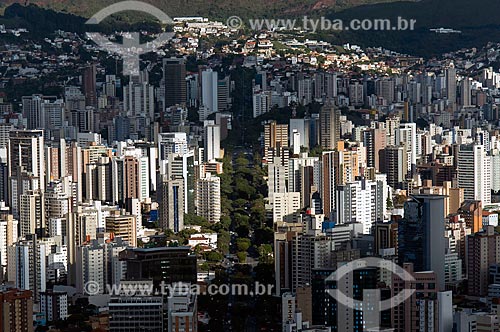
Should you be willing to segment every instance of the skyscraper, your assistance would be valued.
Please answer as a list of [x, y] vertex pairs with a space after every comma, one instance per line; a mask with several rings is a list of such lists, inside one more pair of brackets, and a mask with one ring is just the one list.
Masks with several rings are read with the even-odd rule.
[[126, 85], [123, 89], [124, 99], [124, 110], [127, 114], [128, 117], [143, 117], [154, 121], [154, 87], [150, 85], [147, 81], [143, 82], [133, 82], [132, 79], [127, 87]]
[[460, 87], [460, 96], [461, 94], [460, 100], [460, 104], [465, 107], [470, 107], [471, 105], [471, 79], [467, 77], [464, 77], [461, 82]]
[[163, 60], [164, 75], [165, 95], [165, 107], [173, 106], [179, 104], [179, 105], [186, 104], [187, 99], [186, 94], [187, 87], [186, 82], [186, 69], [185, 60], [181, 58], [169, 58]]
[[0, 280], [4, 280], [4, 273], [6, 272], [7, 266], [8, 256], [7, 251], [8, 247], [13, 245], [17, 241], [18, 237], [18, 221], [14, 219], [12, 215], [4, 213], [0, 213], [0, 264], [1, 268], [0, 273]]
[[484, 230], [467, 236], [466, 246], [467, 258], [468, 294], [475, 296], [484, 296], [488, 294], [489, 276], [489, 269], [491, 265], [500, 263], [500, 235], [495, 231], [493, 226], [487, 226]]
[[19, 215], [19, 208], [18, 204], [20, 195], [24, 193], [27, 189], [35, 190], [37, 189], [44, 190], [45, 186], [45, 167], [44, 146], [43, 131], [39, 130], [17, 130], [10, 132], [10, 138], [8, 152], [8, 160], [9, 190], [11, 194], [10, 199], [10, 206], [15, 217]]
[[[288, 124], [277, 124], [276, 121], [272, 121], [264, 125], [264, 153], [263, 157], [268, 162], [272, 162], [274, 157], [288, 157], [284, 151], [289, 145], [288, 140]], [[281, 161], [285, 164], [288, 164], [288, 158], [285, 158]]]
[[439, 289], [435, 286], [438, 284], [438, 277], [434, 271], [428, 271], [414, 272], [412, 264], [404, 264], [405, 270], [413, 276], [414, 280], [401, 280], [398, 276], [394, 275], [392, 280], [393, 288], [393, 297], [404, 289], [411, 290], [415, 290], [411, 297], [398, 306], [392, 308], [392, 319], [394, 331], [399, 332], [436, 331], [442, 331], [435, 328], [438, 324], [438, 306], [437, 297]]
[[41, 292], [41, 296], [40, 307], [41, 311], [44, 315], [45, 320], [48, 322], [54, 322], [67, 319], [69, 315], [68, 314], [68, 296], [66, 292], [59, 292], [51, 290], [44, 291], [46, 292]]
[[85, 95], [85, 100], [86, 106], [90, 106], [97, 107], [97, 82], [96, 84], [97, 67], [94, 63], [84, 69], [82, 77], [83, 91], [84, 97]]
[[231, 107], [232, 103], [231, 95], [232, 87], [231, 88], [232, 81], [230, 80], [230, 76], [226, 76], [225, 78], [218, 80], [217, 94], [218, 110], [220, 112], [228, 110]]
[[212, 176], [211, 173], [206, 173], [204, 177], [198, 180], [196, 184], [196, 194], [195, 203], [197, 215], [206, 218], [207, 222], [216, 223], [220, 221], [221, 211], [221, 195], [220, 178], [216, 176]]
[[159, 144], [158, 148], [159, 154], [159, 160], [168, 160], [169, 154], [184, 154], [188, 152], [188, 148], [187, 137], [186, 133], [182, 132], [177, 132], [173, 133], [160, 133], [158, 140]]
[[123, 211], [114, 210], [116, 211], [110, 211], [110, 215], [106, 217], [105, 221], [106, 225], [106, 232], [112, 233], [115, 237], [119, 237], [133, 247], [137, 247], [137, 220], [136, 216], [127, 214], [122, 214]]
[[403, 162], [407, 166], [407, 170], [411, 175], [415, 171], [417, 158], [417, 145], [420, 145], [419, 141], [417, 141], [416, 130], [416, 123], [405, 123], [400, 125], [400, 127], [396, 129], [395, 134], [396, 146], [403, 146], [405, 150], [407, 159]]
[[334, 167], [335, 163], [335, 152], [323, 152], [322, 159], [321, 158], [322, 165], [321, 172], [321, 197], [323, 201], [323, 208], [325, 216], [328, 220], [333, 220], [333, 217], [336, 206], [335, 200], [336, 196], [336, 172], [340, 171]]
[[320, 144], [324, 150], [333, 150], [337, 148], [337, 143], [340, 139], [340, 110], [330, 103], [327, 103], [321, 108], [320, 113]]
[[29, 290], [33, 292], [33, 296], [34, 302], [38, 303], [40, 300], [40, 293], [46, 290], [46, 263], [47, 249], [46, 245], [39, 242], [35, 235], [30, 235], [29, 239], [17, 242], [13, 245], [8, 247], [8, 281], [14, 283], [15, 287], [24, 290]]
[[77, 247], [76, 254], [76, 269], [74, 278], [76, 281], [76, 288], [81, 294], [90, 295], [96, 294], [85, 294], [89, 290], [84, 286], [90, 281], [94, 282], [97, 287], [95, 290], [97, 294], [105, 294], [108, 290], [105, 286], [110, 284], [117, 285], [120, 281], [125, 279], [126, 265], [119, 258], [119, 253], [131, 247], [119, 237], [112, 239], [99, 238], [88, 241]]
[[383, 157], [381, 161], [382, 168], [381, 171], [387, 175], [387, 184], [394, 189], [398, 189], [402, 187], [402, 183], [405, 179], [408, 172], [407, 165], [407, 155], [405, 149], [401, 146], [388, 146], [383, 150], [382, 155]]
[[63, 101], [55, 97], [51, 97], [40, 95], [34, 95], [22, 97], [22, 113], [27, 122], [27, 129], [60, 129], [64, 122], [64, 105]]
[[201, 72], [201, 106], [205, 108], [205, 117], [205, 121], [207, 116], [218, 111], [218, 73], [213, 71], [212, 69], [206, 69]]
[[213, 161], [221, 158], [220, 141], [221, 140], [220, 133], [220, 129], [221, 129], [219, 125], [207, 125], [204, 129], [204, 139], [205, 147], [204, 151], [205, 155], [205, 162]]
[[166, 175], [162, 175], [159, 184], [158, 192], [159, 214], [160, 226], [164, 229], [169, 229], [176, 233], [184, 229], [184, 209], [185, 211], [184, 202], [184, 182], [183, 178], [173, 177], [171, 178]]
[[363, 142], [366, 147], [367, 167], [374, 167], [378, 171], [380, 171], [381, 167], [380, 163], [381, 159], [381, 155], [384, 151], [383, 150], [386, 146], [387, 139], [386, 138], [386, 131], [385, 126], [380, 126], [377, 128], [372, 128], [364, 131], [363, 136]]
[[45, 216], [45, 202], [42, 191], [36, 190], [34, 191], [30, 190], [20, 195], [19, 212], [20, 237], [24, 237], [30, 234], [37, 234], [38, 237], [43, 237], [47, 236], [47, 228]]
[[446, 87], [446, 96], [450, 104], [455, 110], [456, 104], [457, 81], [456, 76], [456, 69], [453, 63], [451, 63], [445, 71]]
[[373, 224], [377, 221], [382, 221], [384, 216], [385, 206], [383, 189], [382, 185], [376, 181], [369, 181], [364, 178], [337, 187], [337, 209], [336, 210], [337, 214], [336, 223], [346, 223], [359, 222], [363, 224], [363, 234], [371, 234]]
[[12, 290], [2, 291], [0, 293], [0, 330], [4, 332], [34, 332], [33, 321], [33, 292], [26, 290], [10, 289]]
[[445, 256], [446, 244], [445, 233], [444, 204], [445, 196], [435, 195], [416, 195], [406, 202], [404, 208], [404, 218], [398, 222], [398, 246], [399, 264], [412, 263], [416, 272], [425, 271], [434, 271], [436, 274], [438, 289], [444, 289], [445, 285]]
[[458, 152], [457, 166], [458, 174], [458, 187], [464, 188], [464, 200], [480, 200], [484, 206], [491, 203], [491, 184], [490, 159], [487, 155], [483, 145], [472, 144], [466, 145], [459, 145]]

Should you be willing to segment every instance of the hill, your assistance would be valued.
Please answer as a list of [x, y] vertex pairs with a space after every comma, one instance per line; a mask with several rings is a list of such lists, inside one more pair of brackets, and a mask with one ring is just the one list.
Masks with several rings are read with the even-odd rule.
[[[372, 31], [358, 32], [347, 32], [326, 36], [324, 37], [337, 43], [346, 42], [356, 43], [365, 46], [382, 46], [394, 50], [416, 55], [427, 56], [433, 56], [457, 49], [483, 46], [489, 42], [496, 42], [500, 40], [500, 16], [493, 14], [500, 11], [500, 0], [424, 0], [419, 2], [402, 2], [362, 6], [345, 10], [340, 13], [330, 11], [327, 17], [348, 20], [355, 18], [360, 19], [388, 18], [395, 21], [398, 16], [417, 21], [415, 31], [385, 32]], [[461, 34], [438, 34], [428, 30], [441, 27], [459, 30]]]
[[[278, 18], [284, 15], [294, 15], [298, 14], [303, 15], [329, 9], [338, 10], [361, 5], [394, 1], [399, 0], [140, 0], [149, 3], [163, 10], [171, 17], [178, 16], [203, 16], [213, 18], [226, 18], [232, 15], [237, 15], [243, 17], [271, 17]], [[49, 8], [58, 11], [70, 13], [85, 17], [89, 17], [101, 9], [113, 3], [120, 2], [117, 0], [39, 0], [3, 0], [0, 5], [6, 7], [14, 3], [27, 4], [34, 4], [44, 8]]]

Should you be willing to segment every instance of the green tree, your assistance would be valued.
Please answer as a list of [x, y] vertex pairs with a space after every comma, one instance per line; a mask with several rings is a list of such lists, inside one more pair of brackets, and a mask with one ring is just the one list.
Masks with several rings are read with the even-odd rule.
[[266, 264], [272, 264], [273, 260], [273, 249], [271, 245], [269, 244], [263, 244], [258, 247], [259, 258], [259, 262]]
[[247, 258], [247, 253], [242, 251], [241, 251], [237, 253], [237, 257], [238, 257], [240, 263], [245, 263]]
[[250, 239], [246, 238], [238, 238], [236, 242], [236, 244], [238, 251], [242, 251], [246, 252], [251, 247], [251, 243]]
[[207, 253], [206, 254], [205, 256], [207, 261], [212, 262], [220, 262], [223, 258], [222, 254], [216, 251], [211, 251]]

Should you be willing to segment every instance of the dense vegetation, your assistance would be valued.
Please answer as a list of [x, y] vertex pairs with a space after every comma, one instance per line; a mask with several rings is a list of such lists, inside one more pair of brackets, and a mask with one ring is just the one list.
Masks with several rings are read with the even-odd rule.
[[13, 4], [5, 9], [3, 17], [0, 20], [0, 24], [5, 24], [9, 27], [23, 27], [28, 29], [33, 37], [46, 37], [46, 35], [58, 30], [80, 33], [91, 31], [97, 31], [109, 33], [116, 31], [125, 30], [135, 31], [142, 30], [159, 31], [159, 25], [146, 16], [140, 16], [141, 20], [133, 22], [130, 21], [126, 15], [114, 15], [110, 18], [105, 20], [99, 25], [86, 25], [86, 18], [67, 13], [62, 13], [32, 5], [24, 6], [17, 4]]
[[[286, 1], [278, 0], [273, 0], [269, 1], [263, 0], [238, 0], [228, 1], [222, 0], [216, 1], [194, 0], [172, 0], [168, 1], [158, 0], [145, 0], [150, 3], [161, 9], [172, 17], [177, 16], [200, 16], [216, 18], [226, 18], [232, 15], [237, 15], [241, 17], [249, 17], [258, 18], [265, 17], [280, 18], [286, 15], [302, 15], [314, 13], [318, 13], [325, 8], [335, 8], [336, 10], [358, 5], [394, 1], [396, 0], [339, 0], [335, 1], [329, 0], [320, 2], [316, 0], [290, 0]], [[67, 12], [87, 17], [89, 17], [101, 9], [118, 0], [111, 1], [107, 0], [88, 0], [84, 1], [78, 0], [31, 0], [30, 3], [59, 11]], [[24, 3], [24, 0], [7, 0], [3, 3]]]
[[[362, 6], [346, 10], [340, 13], [331, 12], [328, 16], [333, 19], [341, 18], [346, 22], [352, 19], [390, 19], [395, 23], [398, 17], [416, 20], [416, 29], [412, 31], [391, 31], [387, 32], [377, 31], [350, 31], [339, 34], [328, 34], [323, 37], [337, 43], [349, 42], [366, 46], [383, 47], [393, 50], [426, 57], [438, 56], [443, 53], [464, 48], [479, 47], [489, 42], [497, 42], [500, 38], [500, 16], [491, 14], [500, 12], [500, 2], [496, 0], [479, 0], [475, 1], [463, 0], [424, 0], [417, 2], [401, 2]], [[452, 28], [463, 32], [460, 34], [439, 34], [429, 31], [430, 28]]]

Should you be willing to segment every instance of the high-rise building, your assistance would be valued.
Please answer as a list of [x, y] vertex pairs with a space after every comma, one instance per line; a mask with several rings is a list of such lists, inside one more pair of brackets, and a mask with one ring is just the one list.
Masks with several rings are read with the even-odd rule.
[[376, 94], [379, 98], [383, 98], [383, 102], [386, 106], [387, 105], [395, 101], [395, 80], [391, 78], [381, 78], [383, 79], [378, 79], [375, 83], [375, 90]]
[[395, 332], [402, 332], [409, 331], [413, 332], [424, 331], [441, 331], [436, 328], [438, 324], [438, 308], [437, 297], [439, 290], [437, 286], [439, 282], [436, 273], [429, 271], [414, 272], [412, 264], [404, 264], [405, 270], [413, 276], [414, 280], [403, 280], [396, 275], [393, 275], [392, 286], [393, 296], [404, 290], [415, 290], [411, 297], [398, 306], [392, 308], [392, 321]]
[[64, 114], [65, 106], [63, 100], [48, 96], [38, 95], [33, 95], [31, 96], [26, 96], [22, 98], [22, 112], [23, 116], [26, 120], [27, 128], [31, 130], [36, 129], [44, 129], [48, 130], [59, 129], [64, 125]]
[[[109, 202], [112, 200], [112, 194], [114, 194], [112, 173], [114, 175], [123, 175], [123, 169], [117, 170], [113, 173], [112, 164], [109, 157], [104, 157], [99, 157], [99, 158], [96, 162], [90, 163], [86, 165], [85, 182], [85, 193], [84, 197], [88, 200], [99, 200]], [[123, 202], [123, 189], [118, 192], [122, 194], [120, 197], [119, 202]], [[126, 180], [122, 177], [120, 180], [123, 182]]]
[[446, 89], [446, 96], [451, 106], [452, 104], [453, 110], [456, 106], [457, 94], [457, 86], [456, 69], [453, 63], [452, 62], [446, 70], [445, 69]]
[[116, 78], [116, 75], [106, 75], [106, 82], [103, 84], [102, 91], [105, 96], [115, 98], [116, 96], [116, 89], [119, 82], [119, 79]]
[[287, 192], [287, 188], [286, 183], [287, 179], [286, 174], [286, 167], [281, 164], [281, 160], [279, 157], [275, 157], [272, 161], [269, 161], [268, 166], [268, 191], [270, 197], [274, 193], [283, 193]]
[[168, 154], [184, 154], [188, 152], [188, 148], [187, 137], [186, 133], [182, 132], [178, 132], [174, 133], [159, 133], [158, 143], [159, 159], [162, 160], [168, 160]]
[[105, 294], [107, 290], [106, 286], [113, 284], [115, 285], [125, 278], [126, 266], [119, 258], [119, 253], [131, 247], [119, 237], [115, 238], [111, 241], [102, 237], [97, 238], [86, 242], [76, 248], [76, 263], [75, 276], [70, 276], [76, 280], [76, 288], [81, 294], [88, 295], [96, 295], [85, 293], [89, 290], [84, 286], [90, 281], [94, 282], [97, 287], [95, 290], [96, 294]]
[[176, 332], [180, 331], [189, 332], [198, 332], [197, 302], [197, 294], [183, 294], [175, 293], [168, 297], [168, 332]]
[[19, 216], [19, 197], [27, 190], [35, 190], [39, 189], [43, 191], [45, 188], [45, 166], [44, 145], [43, 130], [17, 130], [10, 132], [10, 138], [8, 152], [8, 172], [9, 178], [10, 206], [15, 217]]
[[139, 116], [148, 118], [154, 121], [154, 87], [147, 82], [136, 83], [131, 80], [128, 86], [124, 86], [123, 90], [124, 100], [124, 110], [129, 117], [137, 117]]
[[221, 129], [219, 125], [208, 125], [204, 127], [204, 139], [205, 147], [204, 151], [205, 157], [205, 161], [208, 162], [213, 161], [222, 157], [221, 155], [220, 142], [221, 138], [220, 133], [220, 129]]
[[415, 170], [416, 166], [418, 146], [421, 144], [417, 139], [416, 132], [416, 123], [405, 123], [400, 125], [400, 126], [395, 132], [395, 138], [397, 146], [403, 146], [405, 151], [405, 155], [407, 159], [403, 162], [407, 167], [408, 173], [412, 174]]
[[76, 288], [83, 294], [86, 289], [85, 285], [91, 281], [97, 285], [96, 294], [105, 294], [106, 287], [107, 282], [105, 272], [105, 251], [103, 245], [98, 242], [98, 240], [93, 240], [78, 247], [76, 254]]
[[11, 246], [8, 247], [8, 281], [14, 283], [16, 288], [24, 290], [29, 290], [33, 292], [33, 299], [37, 304], [40, 300], [40, 293], [46, 290], [46, 265], [47, 247], [44, 243], [39, 242], [35, 235], [30, 235], [31, 239], [20, 241]]
[[464, 77], [461, 82], [460, 87], [460, 104], [465, 107], [470, 107], [471, 105], [471, 87], [472, 83], [470, 78], [466, 77]]
[[47, 322], [54, 322], [62, 320], [65, 320], [69, 317], [68, 312], [68, 296], [66, 292], [60, 292], [52, 290], [48, 290], [40, 293], [41, 297], [40, 302], [40, 310], [44, 317]]
[[489, 276], [489, 270], [490, 266], [500, 263], [500, 235], [495, 231], [493, 226], [487, 226], [485, 230], [467, 236], [467, 259], [468, 293], [469, 295], [480, 296], [484, 296], [488, 294]]
[[175, 177], [171, 178], [167, 175], [162, 175], [159, 184], [158, 192], [159, 212], [159, 216], [160, 224], [163, 229], [169, 229], [176, 233], [184, 229], [184, 210], [185, 212], [184, 199], [184, 181], [182, 177]]
[[14, 219], [12, 215], [5, 213], [0, 213], [0, 264], [1, 268], [0, 273], [0, 280], [4, 280], [4, 273], [6, 272], [8, 260], [8, 247], [13, 245], [18, 239], [18, 221]]
[[322, 166], [321, 170], [322, 174], [321, 179], [321, 197], [323, 201], [323, 210], [326, 218], [332, 221], [336, 205], [335, 201], [336, 195], [336, 174], [339, 170], [334, 167], [335, 163], [335, 152], [323, 152], [321, 160]]
[[162, 281], [166, 284], [171, 284], [177, 282], [196, 283], [197, 279], [197, 264], [196, 255], [192, 252], [190, 247], [165, 247], [128, 249], [119, 253], [120, 260], [126, 262], [127, 266], [126, 280], [142, 280], [149, 279], [153, 281], [155, 287], [159, 287]]
[[0, 291], [0, 330], [4, 332], [34, 332], [33, 321], [33, 292], [27, 290], [10, 289], [12, 290]]
[[30, 234], [36, 234], [40, 237], [45, 237], [47, 234], [47, 228], [45, 216], [45, 202], [42, 191], [38, 190], [33, 191], [29, 190], [20, 196], [19, 213], [20, 237], [24, 237]]
[[337, 187], [337, 198], [336, 203], [337, 223], [349, 223], [358, 222], [363, 224], [363, 234], [372, 234], [372, 227], [376, 221], [382, 221], [384, 218], [384, 214], [386, 203], [384, 199], [383, 185], [375, 181], [369, 181], [364, 178]]
[[[277, 124], [276, 121], [272, 121], [264, 125], [264, 153], [263, 158], [268, 162], [272, 162], [274, 157], [282, 157], [287, 154], [283, 151], [289, 146], [288, 139], [288, 124]], [[282, 160], [282, 162], [288, 164], [288, 158], [284, 158], [287, 160]]]
[[14, 128], [13, 124], [7, 123], [2, 123], [4, 124], [0, 124], [0, 148], [6, 148], [8, 147], [9, 139], [9, 135], [10, 131], [14, 130]]
[[376, 222], [375, 225], [374, 239], [375, 249], [375, 253], [382, 256], [382, 252], [387, 249], [394, 249], [396, 256], [397, 254], [397, 226], [398, 226], [396, 222]]
[[87, 133], [94, 132], [95, 126], [94, 127], [95, 121], [95, 115], [96, 111], [95, 107], [91, 106], [87, 106], [82, 108], [81, 108], [70, 111], [70, 125], [74, 126], [78, 133]]
[[163, 82], [165, 87], [165, 107], [186, 104], [187, 101], [186, 68], [185, 60], [181, 58], [168, 58], [163, 60], [163, 64], [164, 72]]
[[44, 97], [41, 95], [35, 95], [31, 96], [26, 96], [22, 98], [22, 112], [23, 116], [27, 121], [27, 129], [39, 129], [43, 128], [45, 122], [44, 119], [44, 114], [42, 108]]
[[94, 63], [84, 69], [82, 77], [83, 91], [84, 97], [85, 95], [85, 100], [86, 106], [90, 106], [97, 107], [97, 84], [96, 79], [97, 71], [97, 67]]
[[[370, 267], [357, 269], [343, 278], [342, 282], [333, 281], [328, 279], [337, 268], [313, 269], [312, 273], [313, 277], [312, 282], [313, 324], [329, 326], [332, 331], [340, 332], [349, 331], [351, 332], [368, 330], [369, 325], [379, 323], [377, 327], [388, 327], [390, 324], [390, 311], [378, 312], [379, 318], [379, 322], [371, 322], [368, 317], [363, 317], [363, 310], [370, 310], [359, 306], [359, 310], [353, 310], [336, 301], [328, 292], [329, 290], [338, 289], [349, 298], [352, 298], [359, 301], [368, 300], [362, 296], [365, 295], [365, 290], [374, 290], [378, 288], [378, 278], [379, 272], [377, 268]], [[381, 300], [388, 299], [390, 293], [388, 289], [380, 289]]]
[[204, 177], [196, 181], [196, 190], [195, 203], [197, 215], [205, 218], [208, 222], [215, 223], [220, 222], [221, 210], [221, 195], [220, 178], [216, 176], [211, 175], [211, 173], [206, 173]]
[[205, 119], [206, 121], [206, 116], [218, 112], [218, 73], [213, 71], [212, 69], [206, 69], [201, 72], [201, 106], [205, 108]]
[[406, 202], [404, 208], [404, 218], [398, 222], [398, 246], [399, 264], [412, 263], [415, 271], [434, 271], [436, 275], [437, 289], [444, 289], [445, 285], [445, 259], [446, 247], [445, 230], [444, 207], [444, 196], [436, 195], [416, 195]]
[[323, 149], [328, 150], [333, 150], [337, 148], [337, 143], [340, 139], [340, 110], [330, 103], [323, 106], [320, 111], [320, 144]]
[[112, 233], [115, 237], [119, 237], [133, 247], [137, 247], [137, 225], [136, 227], [137, 220], [136, 216], [132, 215], [122, 214], [124, 211], [115, 210], [110, 212], [110, 215], [106, 217], [106, 232]]
[[407, 156], [405, 149], [401, 146], [388, 146], [383, 150], [382, 156], [383, 156], [381, 165], [383, 166], [381, 172], [387, 174], [387, 184], [394, 189], [402, 188], [402, 184], [406, 177], [408, 170], [406, 166]]
[[197, 159], [201, 159], [200, 156], [196, 155], [194, 150], [190, 150], [189, 152], [182, 154], [169, 154], [166, 165], [165, 166], [165, 161], [161, 161], [162, 166], [159, 174], [166, 175], [171, 179], [182, 179], [184, 186], [182, 199], [184, 200], [184, 213], [188, 213], [190, 211], [194, 211], [195, 195], [196, 194], [195, 185], [196, 180], [201, 174], [197, 172], [195, 166]]
[[56, 181], [51, 183], [45, 192], [44, 197], [45, 219], [47, 223], [51, 218], [64, 218], [66, 214], [70, 212], [72, 207], [71, 198], [73, 193], [71, 190], [72, 185], [69, 185], [69, 188], [65, 188], [65, 185], [63, 181]]
[[467, 227], [470, 228], [472, 233], [477, 233], [483, 229], [483, 222], [482, 220], [483, 216], [482, 201], [465, 201], [460, 207], [457, 211], [461, 218], [463, 218]]
[[385, 127], [379, 126], [378, 128], [374, 128], [368, 129], [363, 133], [363, 141], [365, 148], [366, 146], [367, 167], [374, 167], [377, 171], [381, 170], [381, 154], [384, 153], [384, 148], [385, 150], [387, 140], [386, 135], [386, 131]]
[[301, 201], [299, 192], [285, 192], [283, 193], [274, 193], [270, 194], [269, 200], [272, 207], [272, 214], [274, 222], [296, 222], [298, 218], [298, 213], [301, 207]]
[[232, 81], [230, 80], [230, 76], [226, 76], [225, 78], [221, 79], [218, 80], [217, 89], [217, 93], [218, 111], [220, 112], [229, 110], [232, 104], [231, 94], [232, 88]]
[[272, 95], [271, 91], [262, 91], [259, 89], [254, 88], [252, 99], [253, 103], [253, 118], [256, 118], [264, 114], [269, 112], [271, 110], [272, 102]]
[[123, 176], [124, 183], [123, 190], [124, 190], [123, 194], [124, 202], [128, 199], [139, 198], [140, 194], [139, 185], [139, 160], [132, 156], [125, 156], [123, 164], [124, 169], [123, 173], [124, 177]]
[[[164, 323], [165, 310], [162, 296], [127, 296], [124, 295], [112, 297], [109, 302], [109, 332], [133, 332], [140, 331], [161, 332], [165, 331]], [[131, 284], [127, 280], [121, 284]]]
[[457, 161], [458, 179], [458, 187], [463, 188], [465, 200], [478, 200], [482, 201], [483, 206], [491, 203], [491, 170], [490, 159], [487, 155], [484, 149], [484, 146], [475, 144], [465, 145], [463, 144], [458, 147], [458, 157]]
[[317, 72], [314, 77], [314, 95], [315, 99], [326, 100], [331, 100], [337, 97], [337, 73]]
[[[309, 143], [310, 134], [309, 136], [310, 130], [310, 120], [308, 119], [290, 119], [289, 132], [289, 137], [292, 138], [295, 130], [300, 136], [299, 148], [304, 147], [309, 148], [310, 144]], [[289, 145], [293, 145], [291, 141]]]

